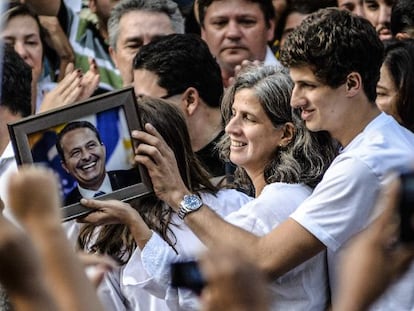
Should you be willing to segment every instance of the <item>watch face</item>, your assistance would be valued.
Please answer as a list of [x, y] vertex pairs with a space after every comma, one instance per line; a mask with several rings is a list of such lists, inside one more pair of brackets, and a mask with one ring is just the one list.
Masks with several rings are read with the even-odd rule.
[[196, 208], [200, 207], [201, 204], [202, 206], [202, 201], [200, 199], [197, 195], [186, 195], [184, 198], [184, 204], [189, 208]]
[[197, 195], [194, 194], [190, 195], [185, 195], [182, 202], [180, 204], [181, 206], [178, 212], [178, 216], [182, 219], [189, 213], [198, 210], [202, 205], [203, 204], [201, 198]]

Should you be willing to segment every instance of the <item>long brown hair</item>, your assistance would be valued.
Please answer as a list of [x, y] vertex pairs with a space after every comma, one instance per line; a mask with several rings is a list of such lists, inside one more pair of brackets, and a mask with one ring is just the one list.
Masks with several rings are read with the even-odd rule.
[[[149, 123], [155, 126], [168, 145], [174, 151], [181, 177], [190, 191], [197, 192], [201, 190], [212, 193], [216, 193], [219, 189], [210, 182], [211, 177], [208, 173], [202, 166], [192, 150], [187, 127], [183, 116], [180, 110], [173, 105], [162, 99], [147, 97], [140, 97], [138, 100], [138, 108], [142, 124]], [[97, 231], [95, 225], [87, 224], [82, 227], [78, 240], [79, 247], [85, 250], [109, 255], [122, 264], [127, 262], [136, 247], [136, 244], [128, 228], [122, 224], [100, 226]], [[130, 202], [131, 206], [137, 210], [151, 230], [153, 230], [162, 236], [173, 249], [176, 242], [176, 238], [170, 227], [176, 225], [171, 221], [173, 210], [154, 195], [149, 196]]]

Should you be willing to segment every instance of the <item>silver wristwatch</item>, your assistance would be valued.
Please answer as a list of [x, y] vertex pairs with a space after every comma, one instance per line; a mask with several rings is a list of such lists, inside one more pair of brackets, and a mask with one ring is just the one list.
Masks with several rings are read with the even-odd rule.
[[190, 194], [192, 195], [185, 195], [183, 199], [180, 203], [180, 208], [178, 212], [178, 216], [182, 219], [184, 219], [186, 215], [199, 209], [203, 204], [202, 200], [199, 196], [195, 194]]

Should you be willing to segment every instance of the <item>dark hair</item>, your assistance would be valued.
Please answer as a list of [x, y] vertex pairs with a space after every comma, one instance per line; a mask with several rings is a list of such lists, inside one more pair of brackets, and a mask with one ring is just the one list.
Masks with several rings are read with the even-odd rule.
[[397, 111], [403, 125], [414, 133], [414, 70], [413, 72], [414, 64], [414, 39], [405, 39], [407, 40], [396, 41], [392, 43], [386, 44], [384, 64], [386, 66], [390, 73], [398, 91], [397, 107]]
[[393, 6], [391, 16], [390, 29], [394, 37], [397, 33], [408, 32], [414, 34], [414, 2], [411, 0], [398, 0]]
[[[280, 182], [291, 183], [302, 183], [314, 187], [318, 184], [328, 167], [337, 154], [337, 145], [327, 132], [311, 132], [307, 130], [297, 110], [294, 114], [289, 104], [293, 87], [293, 83], [286, 69], [279, 67], [264, 66], [250, 68], [238, 76], [233, 84], [226, 90], [222, 104], [222, 111], [227, 125], [231, 117], [235, 94], [242, 89], [250, 89], [254, 92], [264, 111], [275, 128], [290, 122], [295, 125], [295, 134], [290, 144], [284, 147], [277, 147], [273, 158], [264, 169], [264, 175], [266, 183]], [[235, 174], [238, 186], [249, 191], [253, 190], [251, 181], [243, 168], [238, 167]], [[230, 151], [230, 138], [226, 134], [220, 146], [224, 158], [229, 159]]]
[[[249, 2], [258, 4], [264, 16], [264, 18], [268, 27], [270, 26], [270, 21], [275, 19], [275, 11], [272, 2], [272, 0], [242, 0]], [[204, 27], [204, 21], [207, 9], [213, 2], [218, 1], [226, 1], [224, 0], [198, 0], [198, 8], [200, 23], [201, 27]]]
[[295, 0], [288, 3], [287, 8], [280, 17], [277, 27], [275, 27], [275, 39], [279, 40], [281, 39], [286, 22], [288, 16], [293, 13], [298, 13], [304, 15], [308, 15], [315, 12], [321, 8], [332, 7], [337, 7], [337, 0]]
[[87, 128], [91, 130], [95, 134], [97, 138], [99, 143], [102, 144], [102, 141], [99, 133], [96, 127], [91, 123], [87, 121], [74, 121], [65, 125], [63, 129], [57, 134], [56, 147], [59, 155], [62, 161], [64, 162], [66, 161], [61, 143], [61, 141], [66, 133], [67, 133], [76, 129], [85, 128]]
[[211, 54], [207, 45], [199, 36], [192, 34], [171, 34], [154, 40], [148, 44], [142, 47], [135, 57], [133, 63], [133, 70], [144, 69], [154, 73], [159, 77], [158, 85], [167, 90], [169, 96], [184, 92], [189, 87], [194, 87], [208, 106], [215, 107], [219, 107], [221, 98], [223, 93], [223, 85], [220, 68], [214, 58]]
[[32, 71], [30, 67], [11, 46], [5, 44], [4, 54], [0, 65], [3, 69], [1, 95], [0, 102], [2, 106], [6, 107], [14, 114], [19, 114], [23, 117], [29, 116], [32, 110], [31, 103], [31, 91]]
[[376, 98], [376, 86], [380, 76], [380, 70], [384, 53], [383, 45], [374, 28], [366, 19], [355, 15], [347, 11], [334, 8], [325, 8], [310, 15], [290, 34], [281, 50], [280, 59], [283, 65], [290, 67], [309, 66], [320, 81], [331, 87], [336, 88], [345, 82], [349, 73], [357, 72], [361, 75], [364, 91], [369, 101], [374, 103]]
[[[164, 100], [159, 98], [144, 97], [138, 97], [138, 107], [142, 124], [149, 123], [155, 126], [168, 145], [173, 150], [177, 163], [181, 177], [188, 188], [191, 192], [204, 191], [215, 194], [219, 189], [210, 182], [210, 176], [202, 166], [192, 150], [189, 136], [185, 120], [181, 112], [178, 108]], [[107, 254], [113, 257], [121, 263], [126, 263], [136, 246], [131, 234], [126, 226], [122, 224], [120, 225], [108, 225], [100, 226], [98, 235], [94, 233], [95, 225], [85, 225], [82, 229], [78, 241], [81, 248], [87, 248], [93, 251]], [[169, 245], [175, 249], [176, 238], [169, 226], [177, 224], [172, 223], [171, 218], [173, 213], [172, 209], [154, 195], [151, 195], [141, 199], [129, 203], [135, 208], [141, 215], [149, 227], [163, 237]], [[93, 244], [90, 245], [91, 240]]]

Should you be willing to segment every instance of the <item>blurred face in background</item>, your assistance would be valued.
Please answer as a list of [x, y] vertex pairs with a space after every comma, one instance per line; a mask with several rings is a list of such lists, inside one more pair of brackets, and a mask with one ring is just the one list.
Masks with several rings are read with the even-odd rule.
[[43, 67], [43, 47], [41, 39], [39, 26], [36, 20], [31, 15], [16, 15], [7, 21], [4, 29], [1, 33], [1, 37], [5, 43], [10, 44], [22, 58], [32, 69], [32, 77], [33, 83], [37, 83], [42, 73]]
[[358, 16], [362, 16], [363, 17], [365, 16], [364, 11], [363, 4], [363, 0], [338, 0], [338, 6], [340, 9], [347, 10]]
[[280, 41], [280, 47], [283, 47], [284, 43], [285, 42], [288, 35], [297, 27], [301, 24], [301, 22], [310, 14], [304, 14], [297, 12], [292, 11], [287, 15]]
[[147, 44], [154, 39], [166, 35], [175, 33], [170, 19], [167, 14], [159, 12], [148, 12], [140, 10], [135, 10], [127, 13], [122, 16], [119, 22], [119, 30], [115, 50], [111, 46], [109, 50], [112, 58], [120, 73], [124, 86], [128, 86], [132, 83], [133, 79], [132, 67], [133, 59], [140, 47]]
[[380, 80], [377, 85], [377, 96], [376, 103], [379, 109], [392, 116], [398, 121], [401, 122], [401, 118], [400, 118], [397, 110], [398, 96], [398, 89], [387, 65], [383, 64], [381, 68]]
[[363, 0], [364, 10], [365, 16], [368, 21], [374, 26], [381, 40], [385, 40], [393, 38], [390, 29], [391, 13], [392, 7], [394, 3], [394, 0]]
[[221, 1], [215, 1], [207, 8], [202, 29], [202, 37], [208, 45], [211, 52], [217, 59], [223, 71], [233, 74], [234, 67], [239, 64], [244, 60], [257, 60], [262, 61], [265, 59], [267, 48], [267, 43], [273, 39], [274, 31], [274, 21], [267, 22], [259, 4], [244, 0], [225, 0]]

